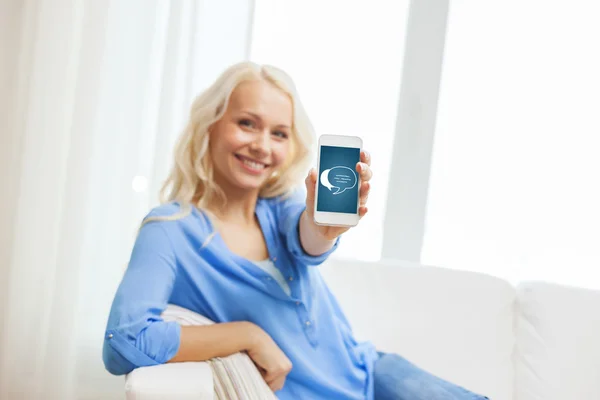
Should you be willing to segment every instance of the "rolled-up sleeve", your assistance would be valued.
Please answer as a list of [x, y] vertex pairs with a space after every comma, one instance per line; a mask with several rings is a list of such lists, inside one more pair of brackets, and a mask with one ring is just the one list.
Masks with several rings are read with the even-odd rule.
[[103, 352], [104, 365], [111, 374], [118, 375], [126, 374], [138, 367], [162, 364], [174, 357], [179, 348], [181, 328], [176, 322], [165, 322], [160, 316], [166, 307], [172, 291], [176, 275], [176, 261], [173, 248], [161, 222], [150, 222], [142, 227], [136, 240], [128, 267], [118, 288], [112, 305], [104, 337]]
[[340, 237], [337, 238], [332, 248], [323, 254], [314, 256], [307, 253], [302, 246], [300, 238], [300, 218], [306, 207], [306, 192], [299, 190], [289, 197], [284, 199], [280, 197], [276, 203], [276, 212], [280, 234], [283, 235], [286, 244], [289, 251], [298, 263], [305, 265], [318, 265], [324, 262], [338, 246]]

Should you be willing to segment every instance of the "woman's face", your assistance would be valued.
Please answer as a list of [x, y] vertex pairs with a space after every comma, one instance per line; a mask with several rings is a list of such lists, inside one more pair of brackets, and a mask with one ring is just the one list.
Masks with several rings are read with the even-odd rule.
[[242, 82], [232, 93], [227, 109], [221, 119], [212, 126], [210, 132], [210, 151], [213, 162], [216, 182], [225, 190], [230, 189], [259, 190], [270, 176], [284, 164], [290, 150], [293, 109], [289, 96], [268, 82], [260, 81]]

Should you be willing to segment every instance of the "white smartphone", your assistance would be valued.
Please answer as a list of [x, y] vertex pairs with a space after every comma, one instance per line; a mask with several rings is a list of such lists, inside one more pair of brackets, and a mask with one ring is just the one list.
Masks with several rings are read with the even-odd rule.
[[318, 173], [315, 194], [314, 220], [318, 225], [341, 226], [354, 226], [358, 224], [359, 194], [360, 182], [359, 175], [356, 170], [356, 166], [360, 159], [360, 153], [363, 145], [360, 136], [323, 135], [319, 137], [318, 150]]

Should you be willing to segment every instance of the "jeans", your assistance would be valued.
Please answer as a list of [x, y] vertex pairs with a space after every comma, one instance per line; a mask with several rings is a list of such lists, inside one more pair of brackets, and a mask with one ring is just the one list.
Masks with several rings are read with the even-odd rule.
[[479, 400], [488, 399], [487, 397], [475, 394], [463, 388], [443, 380], [421, 369], [400, 356], [395, 354], [378, 353], [380, 358], [375, 362], [374, 373], [374, 380], [375, 400]]

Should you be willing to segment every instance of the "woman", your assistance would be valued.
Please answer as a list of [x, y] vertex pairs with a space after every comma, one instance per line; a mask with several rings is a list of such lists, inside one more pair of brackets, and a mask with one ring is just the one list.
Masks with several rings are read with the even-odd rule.
[[[177, 145], [174, 166], [163, 188], [163, 204], [150, 212], [140, 229], [127, 270], [116, 294], [108, 321], [103, 352], [105, 367], [113, 374], [125, 374], [137, 367], [171, 362], [200, 361], [246, 351], [261, 371], [265, 380], [280, 399], [476, 399], [481, 397], [429, 375], [398, 356], [379, 354], [370, 342], [356, 343], [348, 322], [315, 266], [323, 262], [337, 246], [340, 236], [347, 228], [318, 226], [313, 221], [316, 171], [311, 169], [305, 179], [306, 195], [296, 192], [296, 185], [307, 171], [314, 134], [289, 77], [277, 68], [241, 63], [226, 70], [216, 82], [194, 101], [189, 122]], [[183, 326], [161, 320], [160, 315], [169, 302], [191, 310], [220, 323], [208, 326]], [[362, 152], [356, 167], [361, 179], [359, 214], [364, 217], [372, 173], [368, 153]]]

